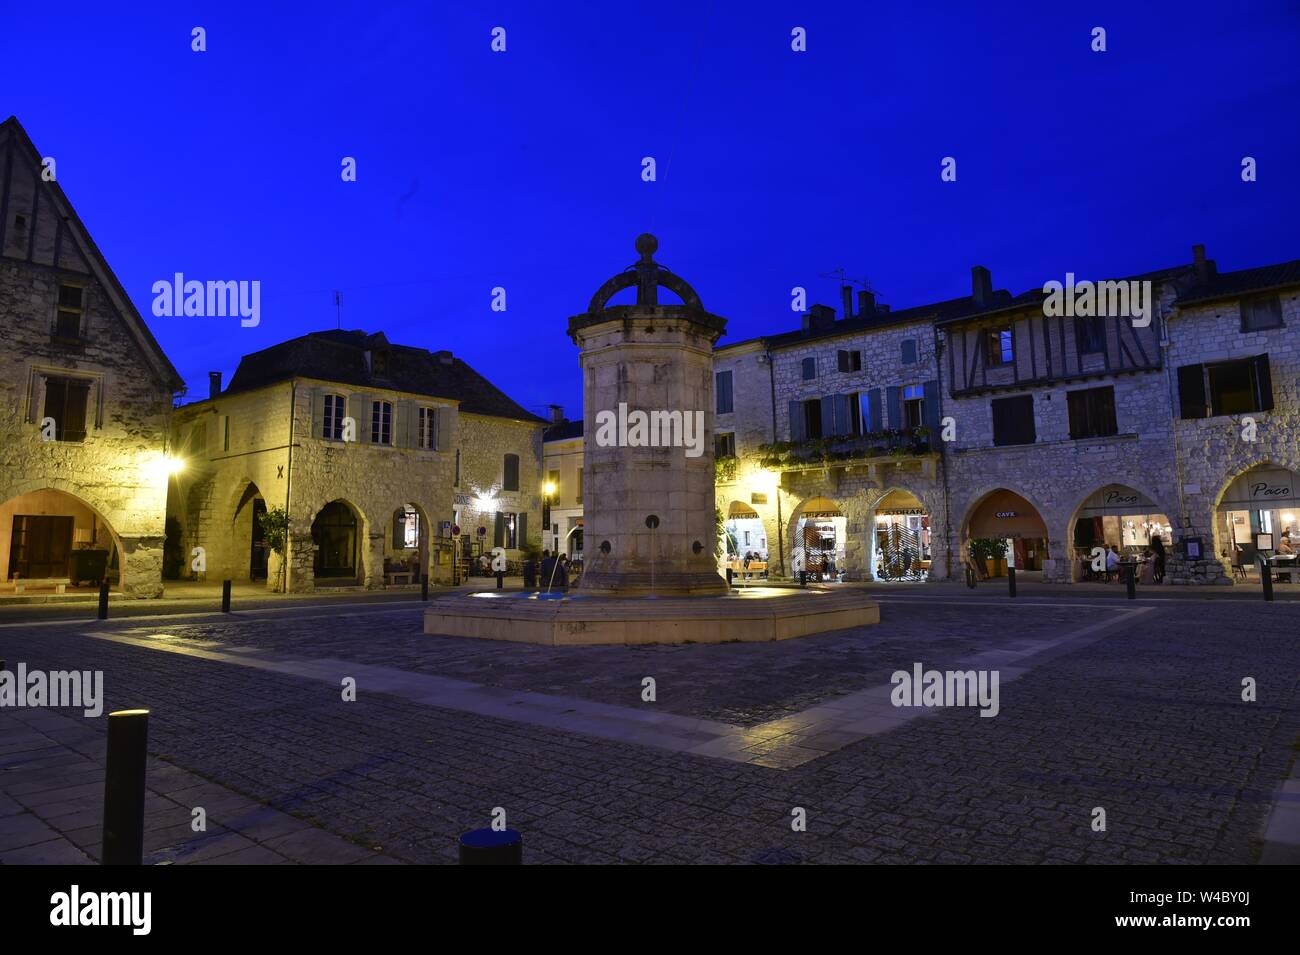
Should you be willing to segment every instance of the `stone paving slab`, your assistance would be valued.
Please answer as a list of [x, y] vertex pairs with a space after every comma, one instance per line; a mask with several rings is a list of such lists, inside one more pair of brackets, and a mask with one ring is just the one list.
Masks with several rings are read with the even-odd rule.
[[[935, 711], [781, 771], [439, 707], [385, 693], [363, 693], [351, 704], [325, 681], [180, 653], [164, 653], [55, 628], [0, 633], [0, 655], [46, 669], [103, 669], [108, 708], [151, 706], [151, 749], [167, 767], [215, 782], [254, 801], [406, 862], [455, 862], [455, 835], [486, 823], [493, 806], [507, 809], [509, 823], [524, 832], [527, 862], [760, 862], [1249, 863], [1260, 859], [1270, 807], [1293, 760], [1297, 737], [1300, 607], [1211, 603], [1141, 614], [1088, 640], [1026, 657], [994, 720], [967, 709]], [[661, 705], [678, 691], [713, 706], [747, 666], [778, 686], [779, 709], [765, 723], [888, 679], [872, 676], [899, 659], [943, 668], [964, 656], [1059, 635], [1062, 621], [1047, 610], [911, 605], [885, 606], [893, 646], [867, 662], [831, 641], [827, 658], [724, 656], [754, 646], [688, 647], [657, 654]], [[513, 673], [537, 660], [501, 656], [421, 663], [392, 614], [371, 628], [352, 618], [297, 623], [284, 614], [264, 648], [300, 658], [348, 659], [475, 682], [463, 669]], [[0, 821], [13, 816], [14, 803], [71, 787], [45, 769], [0, 771]], [[609, 661], [542, 661], [541, 677], [560, 687], [602, 685], [592, 674]], [[250, 645], [245, 620], [204, 635], [224, 645]], [[1261, 683], [1258, 703], [1240, 701], [1240, 680], [1250, 674]], [[95, 845], [94, 826], [65, 833], [76, 849]], [[1108, 831], [1092, 832], [1089, 813], [1099, 804], [1108, 810]], [[795, 806], [808, 810], [808, 832], [792, 832], [789, 814]], [[627, 692], [639, 691], [641, 651], [618, 651], [634, 658]], [[1098, 618], [1072, 609], [1064, 623], [1076, 629]], [[850, 678], [830, 672], [827, 692], [818, 679], [849, 660]], [[15, 721], [0, 712], [0, 746]]]

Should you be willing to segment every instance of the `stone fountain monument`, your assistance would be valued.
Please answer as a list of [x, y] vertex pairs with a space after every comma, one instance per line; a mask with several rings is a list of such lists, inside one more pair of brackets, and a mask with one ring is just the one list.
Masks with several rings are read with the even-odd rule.
[[[573, 593], [565, 595], [490, 591], [439, 598], [430, 604], [423, 627], [426, 633], [559, 645], [752, 641], [783, 639], [879, 622], [879, 606], [859, 589], [830, 590], [769, 586], [732, 591], [719, 571], [715, 550], [713, 345], [725, 330], [725, 320], [706, 311], [692, 286], [654, 261], [658, 240], [645, 233], [636, 240], [639, 261], [600, 286], [585, 312], [569, 319], [568, 333], [580, 350], [584, 385], [584, 571]], [[622, 289], [636, 288], [636, 304], [609, 306], [610, 299]], [[676, 293], [682, 304], [659, 304], [660, 287]]]

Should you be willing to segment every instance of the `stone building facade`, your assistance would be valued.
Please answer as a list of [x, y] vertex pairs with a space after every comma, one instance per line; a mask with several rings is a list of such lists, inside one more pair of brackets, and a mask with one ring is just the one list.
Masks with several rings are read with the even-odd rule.
[[544, 433], [543, 485], [552, 484], [554, 488], [549, 504], [550, 530], [543, 535], [543, 548], [566, 555], [573, 559], [581, 559], [584, 553], [583, 516], [583, 494], [585, 477], [583, 448], [584, 423], [581, 419], [574, 421], [565, 420], [560, 406], [552, 406], [552, 424]]
[[0, 565], [8, 592], [29, 586], [63, 587], [105, 578], [122, 594], [147, 597], [161, 595], [166, 503], [170, 470], [168, 438], [173, 399], [183, 384], [55, 180], [46, 176], [41, 157], [15, 118], [0, 123], [0, 311], [5, 315], [5, 346], [0, 355]]
[[[1300, 261], [1221, 274], [1198, 245], [1187, 264], [1112, 281], [1133, 289], [1149, 284], [1148, 314], [1059, 314], [1040, 287], [1018, 295], [994, 287], [987, 269], [972, 269], [971, 295], [894, 312], [876, 303], [873, 294], [844, 292], [842, 317], [826, 306], [813, 306], [795, 331], [715, 349], [717, 496], [737, 554], [762, 540], [774, 576], [822, 568], [833, 553], [838, 575], [848, 579], [959, 578], [978, 544], [1009, 540], [1007, 562], [1033, 577], [1064, 583], [1093, 578], [1100, 546], [1139, 554], [1158, 536], [1167, 549], [1167, 582], [1193, 585], [1250, 578], [1255, 545], [1294, 536], [1300, 550], [1300, 306]], [[810, 523], [826, 552], [811, 554]], [[924, 573], [898, 574], [901, 563], [919, 563]]]
[[[187, 573], [206, 579], [267, 580], [269, 586], [300, 592], [339, 586], [379, 587], [416, 581], [426, 572], [434, 583], [453, 580], [453, 560], [498, 544], [516, 561], [531, 539], [529, 516], [536, 514], [542, 424], [452, 354], [390, 344], [382, 333], [331, 331], [304, 336], [244, 357], [225, 392], [215, 374], [209, 398], [177, 409], [174, 432], [189, 460], [184, 479], [169, 500], [169, 511], [183, 526]], [[284, 569], [264, 538], [257, 514], [277, 507], [287, 510], [289, 523]], [[458, 523], [464, 539], [452, 537]]]

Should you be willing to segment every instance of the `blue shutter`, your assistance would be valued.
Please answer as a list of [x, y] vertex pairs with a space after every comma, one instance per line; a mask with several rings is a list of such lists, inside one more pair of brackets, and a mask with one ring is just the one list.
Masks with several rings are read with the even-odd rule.
[[836, 435], [850, 435], [852, 431], [851, 422], [851, 395], [846, 394], [835, 396]]
[[902, 363], [917, 363], [917, 342], [913, 339], [907, 339], [902, 342]]
[[789, 441], [794, 442], [799, 442], [806, 439], [803, 404], [797, 401], [789, 401]]
[[932, 449], [938, 445], [940, 426], [940, 389], [938, 380], [932, 380], [924, 383], [924, 408], [923, 421], [931, 431], [930, 441]]
[[835, 419], [834, 415], [835, 397], [832, 395], [822, 396], [820, 405], [822, 438], [827, 438], [835, 435]]
[[877, 388], [870, 391], [867, 395], [868, 402], [867, 406], [870, 428], [864, 426], [864, 430], [875, 432], [883, 430], [883, 426], [881, 403], [881, 390]]
[[887, 407], [888, 417], [887, 426], [891, 429], [900, 429], [902, 424], [901, 401], [901, 387], [897, 386], [887, 388]]

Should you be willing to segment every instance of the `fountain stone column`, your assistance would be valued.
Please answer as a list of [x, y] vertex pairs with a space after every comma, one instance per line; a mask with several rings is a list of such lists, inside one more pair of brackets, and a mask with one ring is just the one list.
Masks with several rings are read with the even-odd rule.
[[[602, 285], [585, 312], [569, 319], [568, 334], [579, 348], [584, 390], [584, 569], [577, 592], [594, 595], [651, 595], [722, 594], [729, 588], [717, 569], [713, 427], [714, 401], [713, 345], [725, 330], [725, 319], [705, 311], [697, 294], [686, 282], [654, 261], [657, 239], [646, 233], [636, 239], [639, 261]], [[607, 305], [614, 293], [634, 286], [637, 292], [634, 305]], [[683, 304], [658, 304], [660, 286], [675, 292]]]

